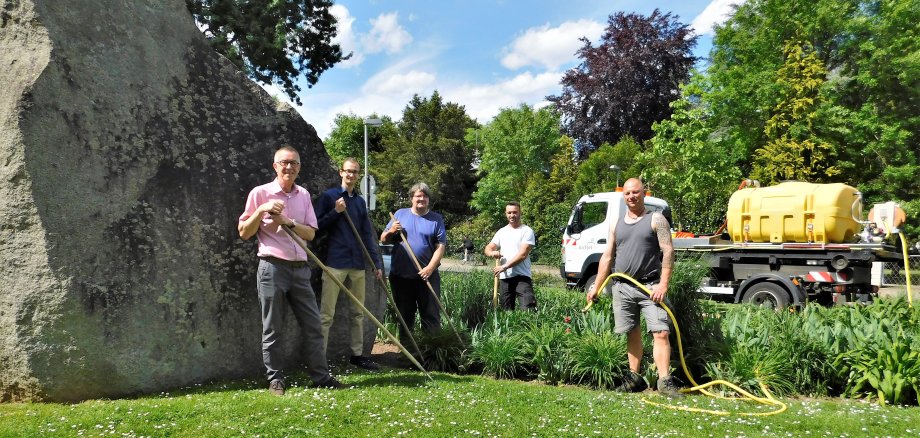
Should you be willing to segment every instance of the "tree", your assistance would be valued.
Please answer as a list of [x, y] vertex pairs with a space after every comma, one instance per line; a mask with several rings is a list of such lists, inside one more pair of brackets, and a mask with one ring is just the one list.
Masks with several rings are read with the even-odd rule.
[[[328, 137], [324, 142], [325, 149], [335, 163], [341, 163], [345, 158], [352, 157], [357, 158], [362, 167], [365, 167], [364, 158], [364, 118], [351, 114], [337, 114], [333, 122], [334, 126]], [[382, 150], [380, 145], [385, 131], [395, 131], [395, 125], [388, 116], [379, 117], [384, 122], [381, 127], [368, 128], [367, 135], [369, 153], [378, 152]], [[379, 118], [375, 114], [368, 118]]]
[[674, 225], [679, 229], [701, 234], [711, 233], [724, 221], [729, 197], [741, 178], [741, 172], [736, 164], [738, 157], [716, 140], [717, 136], [712, 126], [713, 121], [709, 101], [709, 88], [704, 75], [695, 74], [689, 83], [682, 88], [682, 97], [671, 104], [673, 112], [670, 118], [655, 124], [653, 128], [655, 135], [649, 142], [650, 146], [639, 158], [645, 181], [655, 195], [667, 201], [672, 210]]
[[642, 142], [652, 136], [651, 125], [670, 116], [669, 102], [679, 97], [679, 85], [687, 80], [696, 58], [690, 55], [697, 38], [686, 25], [680, 23], [669, 13], [664, 15], [657, 9], [649, 16], [619, 13], [608, 17], [608, 24], [599, 46], [595, 47], [583, 37], [584, 46], [576, 52], [583, 62], [565, 74], [561, 82], [563, 90], [561, 95], [546, 97], [561, 111], [564, 132], [572, 137], [597, 146], [605, 142], [614, 144], [627, 134]]
[[513, 200], [520, 201], [531, 179], [541, 176], [548, 177], [552, 169], [550, 161], [560, 148], [559, 117], [550, 107], [536, 110], [523, 103], [518, 108], [501, 110], [495, 118], [481, 129], [468, 131], [466, 138], [469, 144], [480, 144], [481, 151], [478, 172], [480, 179], [472, 199], [472, 206], [479, 212], [491, 218], [494, 225], [504, 224], [504, 207], [506, 202]]
[[765, 127], [766, 145], [755, 151], [752, 177], [770, 185], [786, 180], [797, 180], [815, 182], [830, 182], [841, 170], [832, 164], [836, 154], [836, 148], [815, 134], [814, 123], [817, 117], [817, 109], [823, 102], [821, 87], [825, 82], [826, 71], [808, 43], [789, 39], [785, 45], [786, 63], [778, 70], [777, 81], [779, 98]]
[[[643, 147], [632, 138], [627, 135], [614, 145], [605, 143], [585, 160], [579, 164], [575, 181], [573, 185], [573, 191], [580, 196], [585, 194], [615, 190], [618, 184], [622, 184], [627, 178], [639, 175], [639, 169], [636, 165], [638, 157]], [[618, 173], [610, 167], [615, 165], [622, 169]]]
[[538, 244], [534, 251], [540, 262], [544, 264], [558, 265], [562, 263], [559, 247], [556, 245], [561, 237], [561, 229], [566, 223], [573, 206], [581, 195], [572, 189], [578, 170], [575, 160], [574, 143], [572, 137], [562, 136], [558, 141], [558, 148], [556, 153], [550, 160], [551, 171], [547, 177], [540, 173], [536, 174], [530, 179], [521, 199], [523, 210], [523, 221], [533, 228], [538, 240]]
[[395, 131], [383, 131], [382, 151], [371, 155], [372, 171], [377, 176], [378, 194], [378, 209], [375, 213], [375, 220], [382, 223], [390, 219], [387, 212], [407, 206], [410, 198], [409, 190], [416, 182], [424, 182], [432, 188], [432, 208], [442, 213], [448, 226], [470, 213], [469, 202], [476, 180], [473, 168], [474, 148], [466, 143], [463, 136], [467, 129], [479, 127], [477, 123], [466, 114], [464, 107], [454, 103], [444, 101], [436, 90], [430, 98], [413, 97], [405, 108]]
[[302, 102], [297, 94], [302, 88], [294, 82], [303, 73], [310, 88], [318, 81], [320, 75], [337, 63], [350, 57], [343, 54], [339, 45], [331, 42], [336, 34], [336, 20], [328, 10], [334, 3], [330, 0], [186, 0], [187, 7], [213, 47], [241, 69], [250, 77], [261, 82], [281, 85], [284, 92], [298, 104]]
[[767, 123], [773, 117], [782, 86], [778, 78], [786, 59], [782, 50], [786, 41], [796, 39], [808, 43], [828, 72], [822, 91], [825, 100], [813, 110], [812, 133], [837, 151], [833, 166], [841, 170], [834, 180], [858, 187], [869, 203], [891, 200], [899, 201], [909, 214], [907, 230], [917, 230], [920, 225], [920, 203], [917, 199], [920, 183], [914, 175], [920, 173], [920, 71], [920, 29], [915, 25], [920, 19], [920, 0], [817, 0], [809, 2], [791, 2], [779, 0], [745, 1], [724, 25], [716, 28], [708, 76], [712, 84], [709, 100], [713, 120], [712, 129], [718, 133], [713, 140], [739, 158], [737, 165], [747, 175], [752, 169], [754, 152], [768, 144]]

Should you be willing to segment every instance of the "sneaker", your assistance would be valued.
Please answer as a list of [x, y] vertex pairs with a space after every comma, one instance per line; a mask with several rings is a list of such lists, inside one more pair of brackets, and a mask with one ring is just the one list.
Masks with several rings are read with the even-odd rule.
[[272, 395], [279, 396], [283, 396], [285, 393], [285, 388], [283, 380], [279, 379], [272, 379], [269, 386], [269, 391]]
[[381, 367], [370, 358], [365, 356], [352, 356], [350, 359], [350, 363], [361, 368], [369, 370], [377, 370]]
[[325, 389], [341, 389], [345, 386], [335, 378], [330, 376], [329, 378], [322, 383], [319, 383], [315, 385], [316, 388]]
[[620, 385], [614, 388], [617, 392], [641, 392], [648, 388], [648, 386], [644, 378], [635, 372], [630, 371], [630, 373], [624, 376], [623, 381]]
[[685, 395], [680, 392], [678, 387], [673, 376], [668, 376], [663, 378], [659, 378], [657, 384], [657, 389], [660, 394], [673, 398], [682, 397]]

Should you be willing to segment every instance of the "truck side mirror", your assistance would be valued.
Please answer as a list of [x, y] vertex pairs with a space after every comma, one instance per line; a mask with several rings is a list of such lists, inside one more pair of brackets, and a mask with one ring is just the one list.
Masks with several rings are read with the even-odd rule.
[[567, 231], [569, 235], [581, 233], [584, 229], [583, 218], [583, 203], [578, 203], [574, 208], [571, 220], [567, 227]]

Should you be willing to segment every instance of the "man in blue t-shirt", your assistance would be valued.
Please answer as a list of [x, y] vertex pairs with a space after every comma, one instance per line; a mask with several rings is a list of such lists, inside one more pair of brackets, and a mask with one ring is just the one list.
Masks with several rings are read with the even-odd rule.
[[[398, 210], [386, 227], [380, 238], [381, 242], [389, 242], [392, 238], [400, 236], [401, 229], [405, 232], [410, 246], [421, 267], [419, 271], [408, 252], [409, 250], [405, 242], [395, 245], [391, 257], [391, 267], [389, 277], [397, 310], [403, 317], [408, 327], [414, 327], [416, 310], [420, 314], [423, 331], [430, 332], [440, 329], [440, 309], [426, 283], [428, 281], [440, 299], [440, 278], [437, 269], [445, 252], [447, 242], [443, 216], [430, 210], [430, 189], [426, 183], [417, 183], [411, 189], [411, 207]], [[400, 325], [400, 340], [407, 339], [408, 335]]]

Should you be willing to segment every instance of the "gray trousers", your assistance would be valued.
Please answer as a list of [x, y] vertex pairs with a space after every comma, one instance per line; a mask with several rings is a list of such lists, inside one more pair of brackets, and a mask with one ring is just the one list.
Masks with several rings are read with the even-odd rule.
[[261, 306], [262, 324], [262, 346], [263, 360], [269, 381], [284, 378], [283, 369], [285, 360], [281, 352], [284, 317], [287, 308], [290, 307], [301, 328], [306, 356], [306, 364], [310, 378], [315, 383], [323, 383], [330, 378], [321, 329], [320, 318], [315, 295], [310, 283], [310, 269], [305, 266], [296, 268], [282, 263], [276, 263], [261, 259], [258, 268], [258, 292]]

